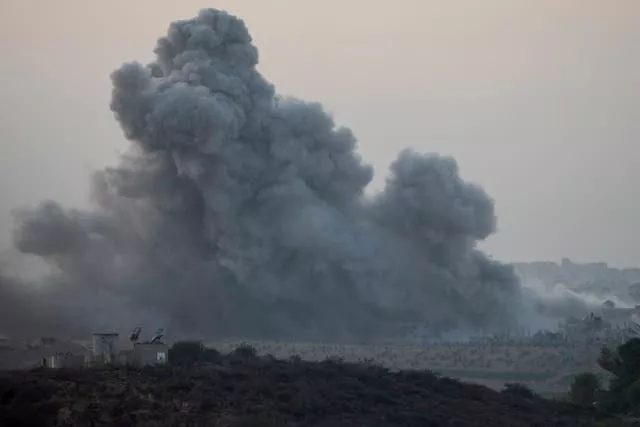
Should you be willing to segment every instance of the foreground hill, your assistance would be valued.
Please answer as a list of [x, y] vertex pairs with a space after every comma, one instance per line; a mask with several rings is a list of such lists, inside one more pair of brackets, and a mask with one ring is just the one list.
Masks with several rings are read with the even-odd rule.
[[365, 426], [369, 427], [384, 426], [593, 426], [593, 414], [589, 411], [543, 399], [527, 399], [498, 393], [482, 386], [462, 383], [425, 372], [389, 372], [379, 367], [343, 363], [339, 361], [312, 362], [254, 359], [250, 360], [227, 360], [218, 364], [189, 368], [169, 367], [141, 369], [87, 369], [75, 371], [53, 370], [0, 372], [0, 425], [5, 426], [203, 426], [256, 427], [279, 426]]

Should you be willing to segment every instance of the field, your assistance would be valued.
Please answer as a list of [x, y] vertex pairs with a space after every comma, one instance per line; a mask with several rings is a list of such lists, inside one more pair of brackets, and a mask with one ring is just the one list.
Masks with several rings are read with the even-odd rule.
[[601, 373], [596, 362], [600, 349], [598, 345], [568, 345], [558, 346], [530, 345], [522, 343], [513, 343], [433, 344], [421, 346], [403, 345], [347, 345], [304, 343], [294, 343], [259, 341], [235, 341], [211, 342], [206, 345], [227, 353], [243, 343], [251, 345], [262, 355], [270, 354], [278, 358], [286, 359], [295, 356], [311, 361], [318, 361], [337, 357], [349, 362], [371, 361], [393, 370], [417, 369], [421, 370], [428, 369], [450, 377], [485, 385], [495, 389], [502, 389], [505, 383], [516, 382], [525, 384], [542, 394], [553, 395], [566, 392], [574, 375], [586, 371]]

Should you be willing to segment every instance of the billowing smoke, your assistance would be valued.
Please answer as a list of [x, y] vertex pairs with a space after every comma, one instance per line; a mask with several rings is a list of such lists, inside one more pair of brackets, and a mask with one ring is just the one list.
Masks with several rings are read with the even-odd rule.
[[68, 313], [82, 306], [87, 327], [135, 327], [131, 322], [163, 322], [163, 326], [211, 337], [230, 336], [334, 340], [398, 336], [407, 325], [422, 324], [433, 334], [454, 331], [496, 331], [516, 324], [522, 290], [512, 268], [487, 258], [475, 245], [495, 231], [494, 203], [480, 187], [461, 180], [453, 158], [402, 151], [394, 161], [385, 188], [372, 198], [363, 195], [374, 173], [356, 153], [356, 140], [350, 129], [338, 128], [320, 104], [278, 97], [273, 87], [256, 69], [258, 54], [243, 21], [220, 10], [202, 10], [195, 19], [174, 22], [155, 48], [156, 59], [152, 64], [127, 63], [112, 74], [113, 88], [111, 107], [132, 147], [116, 167], [97, 172], [93, 179], [94, 210], [68, 210], [51, 201], [19, 214], [16, 241], [19, 250], [45, 258], [58, 270], [51, 279], [53, 289], [64, 289]]
[[550, 319], [562, 319], [568, 317], [574, 317], [579, 318], [583, 317], [590, 312], [599, 312], [603, 307], [607, 301], [612, 302], [615, 307], [627, 309], [635, 307], [633, 303], [618, 296], [614, 293], [609, 291], [602, 295], [598, 295], [592, 292], [581, 290], [578, 291], [570, 288], [563, 284], [559, 283], [552, 285], [547, 285], [531, 280], [523, 281], [523, 293], [528, 297], [527, 300], [537, 303], [537, 306], [535, 311]]
[[59, 305], [60, 300], [64, 298], [62, 287], [54, 287], [56, 291], [38, 289], [23, 281], [0, 271], [0, 334], [8, 334], [22, 338], [35, 338], [45, 336], [57, 336], [72, 337], [90, 333], [82, 322], [74, 322], [73, 313], [65, 309], [65, 304]]

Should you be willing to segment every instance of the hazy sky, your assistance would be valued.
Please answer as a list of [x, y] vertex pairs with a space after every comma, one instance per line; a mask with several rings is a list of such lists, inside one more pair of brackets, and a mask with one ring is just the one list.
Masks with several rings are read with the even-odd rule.
[[1, 55], [0, 154], [0, 247], [10, 245], [11, 209], [49, 198], [77, 207], [88, 204], [87, 177], [91, 170], [110, 164], [127, 145], [108, 107], [111, 88], [109, 74], [123, 62], [133, 60], [150, 61], [156, 38], [165, 33], [169, 21], [194, 16], [200, 8], [217, 6], [244, 18], [261, 53], [260, 71], [275, 84], [280, 93], [322, 102], [339, 123], [351, 127], [359, 138], [361, 155], [377, 168], [376, 188], [383, 184], [387, 167], [402, 147], [453, 155], [458, 161], [464, 178], [481, 184], [496, 201], [499, 231], [483, 245], [494, 257], [506, 261], [559, 259], [566, 256], [579, 261], [605, 261], [618, 266], [640, 266], [640, 32], [640, 0], [486, 0], [448, 1], [281, 0], [175, 1], [153, 0], [4, 0], [0, 1]]

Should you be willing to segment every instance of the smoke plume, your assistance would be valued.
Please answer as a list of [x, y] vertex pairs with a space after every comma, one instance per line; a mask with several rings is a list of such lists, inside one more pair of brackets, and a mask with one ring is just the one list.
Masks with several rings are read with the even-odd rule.
[[258, 53], [243, 21], [222, 11], [207, 9], [193, 19], [174, 22], [155, 48], [156, 60], [149, 64], [127, 63], [112, 74], [113, 90], [111, 108], [132, 146], [117, 166], [96, 172], [92, 182], [94, 207], [90, 210], [69, 210], [50, 200], [17, 215], [16, 244], [22, 252], [43, 257], [56, 268], [48, 293], [66, 296], [56, 301], [57, 307], [73, 314], [80, 306], [87, 327], [136, 327], [132, 322], [161, 322], [168, 328], [212, 337], [231, 336], [306, 339], [369, 339], [398, 336], [407, 325], [424, 324], [432, 334], [454, 331], [494, 331], [515, 324], [522, 290], [512, 268], [488, 258], [475, 245], [495, 231], [494, 203], [481, 187], [462, 181], [453, 158], [402, 151], [393, 163], [385, 188], [373, 197], [363, 196], [374, 172], [356, 153], [356, 139], [349, 129], [337, 127], [320, 104], [279, 97], [271, 84], [257, 71]]

